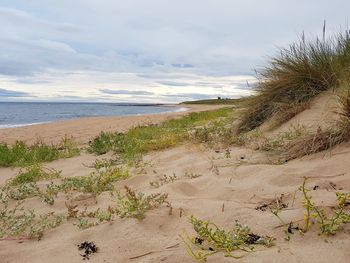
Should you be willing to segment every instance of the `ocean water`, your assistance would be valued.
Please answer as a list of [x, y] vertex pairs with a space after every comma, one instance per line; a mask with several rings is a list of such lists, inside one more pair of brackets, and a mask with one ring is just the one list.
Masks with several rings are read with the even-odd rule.
[[172, 107], [157, 105], [125, 104], [101, 103], [66, 103], [22, 102], [0, 102], [0, 128], [7, 128], [38, 124], [56, 121], [87, 117], [110, 116], [141, 115], [148, 114], [172, 112], [185, 110], [184, 108]]

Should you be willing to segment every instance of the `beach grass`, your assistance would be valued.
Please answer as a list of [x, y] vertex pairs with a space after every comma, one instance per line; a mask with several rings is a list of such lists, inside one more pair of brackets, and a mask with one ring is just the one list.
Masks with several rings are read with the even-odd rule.
[[291, 118], [308, 107], [310, 100], [324, 91], [338, 87], [343, 79], [348, 76], [350, 63], [350, 37], [348, 32], [326, 39], [317, 39], [307, 41], [303, 35], [300, 40], [290, 45], [289, 48], [281, 48], [276, 56], [271, 58], [268, 64], [262, 70], [258, 71], [258, 77], [259, 81], [254, 90], [255, 94], [247, 99], [246, 108], [241, 117], [241, 121], [238, 130], [240, 132], [247, 132], [258, 127], [266, 121], [272, 119], [275, 127]]
[[341, 143], [350, 141], [350, 84], [347, 84], [338, 95], [339, 107], [338, 112], [337, 110], [338, 119], [334, 122], [332, 126], [324, 129], [319, 128], [316, 133], [306, 134], [291, 142], [286, 144], [281, 150], [283, 158], [290, 160], [329, 149]]
[[79, 148], [72, 138], [65, 136], [58, 145], [47, 145], [40, 141], [37, 142], [32, 145], [28, 145], [22, 141], [17, 141], [14, 145], [9, 145], [4, 143], [0, 143], [0, 167], [8, 167], [25, 166], [37, 163], [49, 162], [55, 160], [62, 158], [69, 158], [80, 154], [80, 150]]
[[232, 108], [228, 107], [210, 111], [194, 113], [176, 119], [172, 119], [158, 125], [151, 125], [139, 126], [132, 129], [125, 133], [102, 133], [90, 143], [89, 151], [99, 155], [111, 151], [117, 154], [124, 160], [132, 161], [137, 160], [144, 154], [152, 151], [165, 149], [176, 145], [183, 142], [191, 137], [190, 133], [195, 127], [204, 126], [213, 121], [222, 118], [226, 118], [233, 114]]

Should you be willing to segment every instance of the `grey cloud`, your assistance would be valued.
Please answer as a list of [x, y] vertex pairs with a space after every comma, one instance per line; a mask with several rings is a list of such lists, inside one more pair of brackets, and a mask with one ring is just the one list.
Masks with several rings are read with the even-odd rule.
[[[237, 75], [254, 75], [254, 69], [264, 65], [265, 57], [274, 54], [276, 46], [284, 46], [294, 40], [297, 34], [303, 31], [313, 34], [321, 34], [323, 18], [327, 20], [327, 35], [338, 31], [340, 26], [349, 18], [350, 1], [344, 0], [289, 0], [285, 1], [271, 0], [260, 1], [254, 0], [239, 1], [225, 0], [210, 1], [196, 0], [181, 0], [175, 1], [153, 0], [146, 1], [130, 0], [93, 0], [57, 1], [37, 0], [33, 1], [13, 0], [1, 0], [0, 17], [0, 77], [11, 78], [14, 83], [38, 85], [44, 72], [51, 71], [63, 71], [71, 74], [82, 71], [90, 72], [135, 74], [138, 84], [143, 87], [159, 83], [174, 88], [188, 85], [206, 77], [219, 77]], [[249, 88], [237, 83], [218, 83], [209, 79], [208, 84], [199, 82], [192, 86], [205, 87], [207, 92], [219, 93], [222, 85], [232, 85], [233, 89], [242, 90], [242, 94]], [[24, 76], [33, 76], [32, 80], [15, 80]], [[51, 86], [62, 84], [59, 80]]]
[[148, 96], [155, 95], [153, 94], [155, 93], [146, 91], [142, 91], [136, 90], [138, 91], [128, 90], [118, 90], [104, 89], [100, 89], [100, 92], [107, 94], [122, 95], [134, 95], [138, 96], [143, 95], [150, 95]]
[[174, 63], [170, 65], [174, 66], [172, 67], [179, 68], [194, 68], [194, 66], [190, 64], [184, 64], [178, 63]]
[[167, 81], [158, 81], [158, 83], [163, 85], [170, 86], [176, 86], [174, 87], [183, 86], [190, 86], [191, 84], [183, 82]]
[[[323, 18], [328, 21], [329, 34], [337, 29], [349, 15], [347, 11], [350, 7], [350, 1], [335, 0], [331, 3], [325, 0], [295, 1], [285, 1], [283, 8], [277, 0], [255, 1], [251, 0], [243, 1], [218, 0], [215, 4], [198, 0], [187, 1], [183, 0], [167, 3], [161, 0], [152, 0], [145, 2], [136, 1], [106, 0], [102, 3], [98, 0], [84, 1], [85, 0], [49, 2], [42, 0], [32, 1], [30, 5], [20, 0], [3, 0], [0, 12], [0, 49], [18, 65], [20, 73], [24, 71], [31, 72], [54, 68], [72, 70], [94, 70], [143, 73], [148, 69], [153, 72], [158, 71], [184, 71], [188, 70], [207, 75], [216, 75], [252, 73], [253, 68], [259, 66], [261, 57], [274, 51], [274, 45], [282, 46], [294, 39], [296, 33], [304, 31], [313, 33], [321, 31]], [[19, 36], [23, 39], [14, 50], [8, 41]], [[0, 58], [0, 65], [5, 65], [5, 58]], [[2, 74], [14, 73], [13, 70], [2, 71]], [[25, 43], [34, 43], [36, 47], [30, 47]], [[68, 54], [56, 54], [64, 51]], [[314, 19], [309, 19], [311, 12]], [[314, 11], [317, 4], [317, 12]]]
[[10, 98], [19, 97], [25, 97], [30, 95], [29, 93], [17, 91], [9, 90], [0, 88], [0, 97], [6, 97]]
[[166, 94], [162, 95], [162, 96], [170, 98], [187, 99], [195, 99], [193, 100], [202, 99], [209, 99], [218, 97], [215, 95], [210, 95], [198, 93], [179, 93], [177, 94]]

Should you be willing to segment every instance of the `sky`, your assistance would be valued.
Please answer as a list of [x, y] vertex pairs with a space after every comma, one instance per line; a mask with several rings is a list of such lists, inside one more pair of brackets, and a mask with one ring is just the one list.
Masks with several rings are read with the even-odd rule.
[[255, 82], [255, 71], [264, 66], [270, 56], [276, 54], [278, 47], [284, 47], [298, 38], [303, 31], [311, 38], [322, 32], [323, 21], [326, 20], [328, 36], [348, 27], [350, 1], [346, 0], [243, 0], [77, 0], [0, 0], [0, 101], [77, 101], [171, 103], [189, 100], [222, 97], [237, 98], [249, 95]]

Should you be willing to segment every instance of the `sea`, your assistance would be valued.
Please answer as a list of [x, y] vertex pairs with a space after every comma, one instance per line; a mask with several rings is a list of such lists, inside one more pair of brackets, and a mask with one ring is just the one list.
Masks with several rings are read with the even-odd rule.
[[186, 108], [173, 107], [164, 105], [150, 104], [137, 104], [115, 103], [83, 103], [49, 102], [0, 102], [0, 129], [47, 123], [57, 121], [88, 117], [113, 116], [126, 116], [135, 115], [156, 114], [181, 111], [185, 111]]

